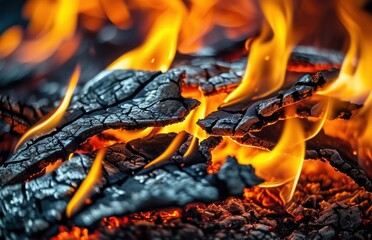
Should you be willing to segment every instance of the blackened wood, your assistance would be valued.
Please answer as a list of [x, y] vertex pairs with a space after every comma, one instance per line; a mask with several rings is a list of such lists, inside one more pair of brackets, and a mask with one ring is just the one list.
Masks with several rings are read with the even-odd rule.
[[[359, 186], [364, 187], [367, 191], [372, 192], [372, 182], [364, 171], [358, 165], [358, 157], [353, 154], [354, 150], [349, 143], [337, 138], [334, 138], [325, 134], [324, 131], [320, 131], [314, 138], [310, 139], [306, 142], [306, 149], [305, 160], [321, 160], [329, 162], [336, 170], [343, 173], [356, 182]], [[275, 147], [283, 128], [283, 121], [279, 121], [273, 125], [259, 132], [246, 134], [243, 138], [236, 138], [235, 140], [245, 145], [263, 149], [264, 150], [271, 150]]]
[[[205, 95], [211, 95], [221, 93], [229, 93], [235, 89], [240, 83], [244, 74], [247, 63], [247, 58], [245, 53], [240, 59], [231, 61], [213, 58], [198, 58], [187, 61], [179, 62], [173, 66], [185, 70], [187, 74], [185, 82], [185, 85], [191, 87], [199, 87]], [[318, 71], [326, 70], [334, 68], [340, 68], [344, 55], [337, 51], [329, 50], [323, 50], [321, 51], [315, 48], [301, 46], [294, 49], [289, 60], [288, 67], [288, 71], [295, 72], [303, 72], [314, 73]]]
[[[315, 94], [317, 90], [321, 89], [334, 80], [338, 73], [338, 70], [331, 70], [329, 71], [324, 71], [311, 75], [304, 75], [294, 86], [287, 90], [278, 92], [276, 96], [257, 101], [252, 103], [228, 107], [223, 107], [210, 114], [205, 118], [198, 121], [198, 125], [202, 127], [207, 133], [215, 135], [243, 136], [249, 132], [259, 130], [263, 127], [276, 121], [281, 118], [285, 117], [285, 108], [299, 103], [296, 114], [300, 117], [315, 116], [320, 114], [316, 110], [314, 102], [310, 101], [305, 103], [302, 102], [309, 99]], [[360, 106], [344, 102], [337, 101], [337, 108], [336, 115], [331, 116], [331, 118], [339, 117], [349, 119], [352, 111], [360, 107]]]
[[314, 72], [335, 68], [340, 68], [344, 58], [344, 55], [340, 52], [335, 50], [327, 49], [320, 49], [309, 46], [297, 46], [293, 51], [291, 55], [287, 69], [294, 72], [303, 72], [316, 73]]
[[337, 170], [345, 174], [355, 181], [359, 186], [364, 187], [367, 191], [372, 192], [372, 181], [368, 177], [365, 172], [358, 167], [353, 160], [342, 157], [338, 151], [334, 149], [318, 149], [316, 150], [307, 150], [305, 157], [307, 159], [320, 159], [328, 162]]
[[[133, 173], [150, 160], [134, 150], [133, 146], [137, 142], [131, 142], [132, 146], [120, 144], [109, 148], [104, 161], [104, 173], [100, 183], [96, 186], [92, 198], [92, 204], [84, 207], [69, 221], [65, 216], [65, 209], [72, 196], [88, 172], [93, 160], [93, 156], [77, 154], [69, 161], [52, 173], [27, 182], [4, 187], [0, 191], [0, 198], [4, 200], [0, 202], [0, 236], [12, 238], [43, 236], [48, 232], [57, 231], [57, 227], [61, 224], [68, 225], [71, 220], [74, 225], [92, 227], [104, 217], [115, 215], [119, 216], [133, 212], [163, 207], [182, 206], [193, 201], [211, 202], [224, 199], [226, 196], [235, 195], [241, 196], [244, 188], [259, 184], [262, 180], [255, 176], [254, 169], [250, 166], [238, 164], [235, 159], [229, 158], [221, 168], [219, 172], [213, 175], [207, 175], [207, 163], [193, 164], [182, 169], [179, 164], [168, 164], [141, 175]], [[167, 147], [162, 144], [155, 144], [159, 147]], [[164, 134], [161, 138], [169, 136]]]
[[24, 143], [0, 168], [0, 185], [2, 186], [8, 183], [14, 183], [21, 180], [25, 180], [31, 174], [39, 171], [44, 167], [60, 158], [64, 159], [88, 138], [100, 133], [104, 130], [113, 128], [130, 130], [154, 126], [162, 126], [181, 121], [186, 117], [190, 110], [197, 106], [198, 102], [192, 99], [186, 99], [181, 96], [181, 85], [185, 74], [178, 70], [170, 71], [166, 73], [125, 70], [117, 70], [102, 73], [90, 81], [82, 90], [79, 96], [75, 97], [74, 102], [66, 113], [63, 120], [55, 130]]
[[46, 114], [36, 107], [32, 105], [22, 103], [14, 100], [9, 97], [4, 97], [0, 96], [0, 120], [4, 121], [10, 126], [9, 130], [15, 132], [19, 134], [23, 134], [34, 124], [42, 117]]

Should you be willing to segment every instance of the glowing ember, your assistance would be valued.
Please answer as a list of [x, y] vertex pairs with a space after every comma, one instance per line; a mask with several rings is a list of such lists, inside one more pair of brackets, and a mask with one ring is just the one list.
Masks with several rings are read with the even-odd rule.
[[35, 125], [26, 132], [20, 139], [17, 144], [15, 148], [15, 150], [24, 143], [24, 142], [37, 135], [43, 133], [50, 131], [57, 126], [62, 119], [68, 107], [79, 78], [80, 74], [80, 68], [81, 67], [77, 66], [71, 78], [65, 95], [61, 102], [57, 108], [48, 118], [41, 122]]

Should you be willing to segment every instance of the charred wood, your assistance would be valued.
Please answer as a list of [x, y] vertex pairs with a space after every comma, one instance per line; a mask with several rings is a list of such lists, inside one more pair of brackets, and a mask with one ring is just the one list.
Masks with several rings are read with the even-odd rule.
[[[140, 153], [135, 150], [139, 142], [133, 141], [127, 144], [119, 144], [109, 148], [104, 163], [103, 176], [99, 184], [94, 188], [94, 192], [91, 198], [92, 203], [85, 206], [71, 219], [66, 219], [65, 212], [66, 207], [73, 194], [87, 174], [92, 163], [93, 156], [77, 154], [69, 161], [52, 173], [27, 182], [4, 187], [0, 191], [0, 198], [4, 200], [0, 204], [0, 236], [6, 236], [13, 239], [21, 237], [41, 236], [55, 232], [60, 224], [92, 227], [104, 217], [108, 217], [114, 215], [118, 216], [134, 212], [164, 207], [181, 206], [194, 201], [208, 202], [221, 200], [231, 195], [241, 195], [244, 188], [259, 184], [262, 180], [256, 177], [252, 167], [240, 165], [233, 158], [229, 159], [219, 172], [213, 175], [207, 175], [207, 163], [195, 163], [183, 168], [179, 163], [169, 163], [159, 168], [151, 169], [141, 174], [137, 171], [152, 159], [144, 157], [149, 154], [153, 157], [157, 157], [152, 152]], [[152, 143], [156, 146], [165, 148], [163, 142], [165, 137], [171, 139], [171, 135], [160, 135], [153, 139]]]
[[[214, 58], [197, 58], [190, 61], [185, 61], [175, 64], [175, 67], [186, 71], [187, 75], [185, 81], [185, 85], [189, 87], [199, 87], [205, 95], [209, 95], [221, 93], [228, 93], [235, 89], [240, 83], [244, 74], [247, 63], [246, 53], [240, 59], [230, 60], [217, 60]], [[302, 72], [313, 73], [334, 68], [339, 68], [343, 60], [343, 56], [340, 52], [329, 50], [323, 50], [321, 51], [314, 48], [301, 46], [294, 49], [291, 55], [288, 65], [288, 71], [295, 72]]]
[[[321, 89], [334, 80], [338, 73], [338, 70], [332, 70], [315, 73], [317, 74], [303, 76], [294, 86], [287, 90], [279, 92], [276, 96], [248, 104], [248, 106], [244, 105], [227, 107], [223, 107], [207, 116], [206, 118], [198, 121], [198, 125], [202, 127], [208, 133], [214, 135], [223, 135], [240, 137], [245, 135], [250, 132], [259, 130], [263, 127], [273, 123], [280, 119], [287, 118], [285, 108], [292, 106], [297, 106], [296, 111], [297, 117], [308, 117], [312, 116], [316, 117], [320, 114], [318, 105], [319, 101], [312, 101], [312, 97], [317, 90]], [[338, 118], [349, 119], [353, 111], [361, 107], [360, 106], [346, 102], [335, 100], [335, 114], [329, 118]]]
[[25, 180], [31, 173], [36, 173], [48, 164], [60, 159], [64, 159], [78, 148], [79, 144], [83, 142], [88, 138], [100, 133], [107, 129], [125, 129], [129, 130], [155, 126], [162, 126], [183, 120], [192, 108], [197, 107], [198, 101], [191, 99], [186, 99], [181, 96], [181, 83], [185, 74], [178, 70], [170, 71], [166, 73], [124, 70], [113, 71], [103, 72], [89, 82], [75, 99], [73, 104], [65, 114], [64, 119], [55, 130], [40, 136], [23, 144], [0, 168], [1, 177], [0, 184], [2, 186], [8, 183], [14, 183], [21, 180]]

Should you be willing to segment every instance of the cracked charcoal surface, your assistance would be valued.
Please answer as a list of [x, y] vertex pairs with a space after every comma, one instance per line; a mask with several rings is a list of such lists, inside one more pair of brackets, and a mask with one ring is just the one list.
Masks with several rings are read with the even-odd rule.
[[[129, 147], [124, 144], [118, 144], [109, 148], [104, 163], [104, 174], [92, 197], [93, 204], [84, 207], [71, 220], [73, 224], [93, 227], [101, 218], [113, 215], [122, 215], [138, 211], [160, 207], [181, 206], [193, 201], [203, 201], [207, 202], [220, 200], [229, 195], [241, 195], [244, 188], [256, 185], [262, 181], [254, 175], [253, 167], [240, 165], [233, 159], [229, 159], [219, 172], [214, 175], [207, 175], [207, 163], [199, 163], [182, 168], [175, 164], [169, 164], [140, 175], [132, 173], [150, 161], [134, 150], [132, 146], [137, 146], [138, 142], [132, 141]], [[69, 224], [65, 217], [65, 208], [72, 195], [71, 188], [75, 191], [85, 177], [92, 163], [93, 156], [76, 154], [72, 159], [59, 168], [53, 173], [27, 182], [4, 187], [0, 191], [0, 197], [5, 200], [0, 203], [0, 235], [15, 239], [21, 236], [36, 236], [55, 232], [59, 224]], [[163, 143], [164, 138], [173, 138], [174, 134], [156, 136], [152, 143], [161, 148], [166, 148]], [[230, 175], [234, 173], [234, 179]], [[147, 154], [155, 154], [151, 152]]]
[[355, 181], [359, 186], [364, 187], [367, 191], [372, 192], [372, 180], [368, 178], [365, 172], [358, 167], [355, 163], [354, 159], [351, 160], [345, 157], [342, 157], [338, 151], [334, 149], [317, 149], [315, 150], [307, 150], [305, 158], [310, 159], [321, 159], [327, 161], [336, 169], [341, 172], [345, 174]]
[[[194, 59], [187, 63], [181, 62], [174, 66], [184, 70], [185, 70], [187, 74], [185, 84], [192, 87], [200, 87], [205, 95], [210, 95], [220, 93], [228, 93], [234, 90], [239, 85], [244, 74], [247, 62], [247, 57], [244, 56], [236, 61], [230, 61], [218, 60], [210, 58], [200, 58]], [[315, 72], [335, 68], [339, 68], [343, 60], [343, 56], [340, 52], [329, 50], [319, 51], [318, 49], [310, 47], [301, 46], [294, 49], [288, 64], [288, 70], [295, 72]]]
[[[332, 239], [336, 238], [349, 239], [356, 236], [360, 239], [370, 239], [372, 235], [370, 229], [372, 222], [370, 221], [372, 208], [370, 200], [371, 194], [360, 188], [347, 177], [338, 175], [327, 163], [318, 161], [313, 163], [305, 162], [305, 170], [306, 164], [322, 168], [322, 170], [311, 173], [307, 172], [301, 175], [299, 184], [294, 195], [294, 200], [282, 208], [273, 208], [264, 204], [262, 199], [254, 199], [264, 195], [266, 204], [270, 204], [273, 199], [262, 190], [257, 189], [257, 193], [251, 197], [243, 199], [232, 197], [220, 202], [209, 204], [195, 203], [189, 204], [178, 210], [181, 216], [163, 220], [162, 212], [154, 211], [133, 214], [123, 218], [120, 226], [110, 225], [107, 220], [102, 222], [99, 237], [103, 239], [123, 238], [128, 239], [154, 238], [167, 239], [252, 239]], [[108, 229], [106, 224], [113, 227]]]
[[23, 174], [27, 169], [28, 173], [40, 171], [48, 162], [53, 162], [60, 158], [64, 159], [77, 148], [80, 143], [106, 129], [114, 128], [129, 129], [137, 129], [152, 126], [162, 126], [183, 120], [191, 109], [199, 105], [196, 100], [183, 98], [180, 94], [180, 87], [184, 74], [178, 70], [170, 71], [166, 73], [125, 70], [103, 72], [93, 79], [80, 91], [80, 95], [76, 97], [59, 126], [53, 131], [23, 144], [0, 168], [1, 179], [0, 186], [26, 179]]
[[19, 134], [25, 133], [28, 129], [45, 115], [45, 112], [38, 108], [34, 106], [21, 103], [14, 100], [9, 97], [4, 97], [0, 96], [0, 120], [5, 122], [9, 125], [10, 129], [9, 130]]
[[[357, 156], [353, 155], [353, 149], [350, 144], [340, 139], [326, 135], [322, 129], [316, 136], [306, 142], [306, 150], [305, 159], [310, 160], [318, 160], [318, 159], [329, 162], [336, 170], [343, 173], [355, 181], [359, 186], [363, 187], [368, 191], [372, 192], [372, 182], [369, 178], [364, 170], [360, 169]], [[243, 138], [236, 138], [237, 141], [245, 145], [256, 147], [266, 150], [270, 150], [274, 148], [283, 128], [283, 121], [278, 121], [278, 122], [262, 130], [263, 131], [248, 134]]]
[[[305, 159], [312, 160], [316, 160], [320, 159], [329, 162], [336, 170], [345, 174], [355, 181], [359, 186], [363, 187], [368, 191], [372, 192], [372, 182], [364, 170], [362, 170], [358, 164], [358, 157], [352, 153], [355, 151], [349, 143], [338, 138], [326, 135], [322, 129], [316, 136], [306, 141], [306, 152]], [[242, 138], [235, 138], [235, 140], [242, 144], [259, 148], [266, 150], [270, 150], [274, 148], [281, 135], [284, 124], [284, 121], [279, 121], [274, 124], [262, 129], [261, 131], [247, 134]], [[305, 126], [308, 124], [307, 120], [303, 118], [302, 125]]]
[[[249, 132], [260, 130], [263, 126], [276, 121], [285, 113], [281, 110], [287, 107], [301, 102], [311, 98], [318, 89], [322, 89], [325, 85], [333, 81], [338, 74], [338, 70], [331, 70], [329, 71], [324, 71], [311, 75], [306, 75], [299, 79], [295, 85], [289, 89], [279, 93], [274, 97], [255, 102], [247, 106], [235, 106], [222, 108], [210, 114], [205, 118], [198, 121], [198, 125], [202, 127], [207, 133], [215, 135], [225, 135], [242, 137]], [[298, 110], [312, 114], [312, 108], [303, 109], [299, 108]], [[349, 117], [350, 114], [340, 112], [342, 113], [339, 117], [345, 118]], [[340, 110], [349, 110], [349, 107], [341, 107]], [[358, 107], [357, 106], [353, 107], [350, 104], [351, 110]]]

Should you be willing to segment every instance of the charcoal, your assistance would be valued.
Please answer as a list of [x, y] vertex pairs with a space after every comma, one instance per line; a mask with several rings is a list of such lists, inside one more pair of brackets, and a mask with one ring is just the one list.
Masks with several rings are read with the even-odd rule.
[[352, 231], [357, 229], [361, 223], [361, 213], [360, 209], [356, 206], [352, 206], [342, 203], [332, 203], [329, 207], [325, 209], [321, 212], [319, 217], [311, 224], [316, 225], [320, 225], [324, 226], [326, 225], [336, 227], [339, 229]]
[[325, 226], [319, 230], [315, 230], [309, 233], [308, 239], [315, 239], [330, 240], [335, 239], [335, 231], [333, 227], [329, 226]]
[[[235, 159], [229, 158], [217, 173], [212, 175], [207, 175], [207, 164], [201, 163], [189, 166], [181, 169], [174, 164], [170, 164], [143, 175], [136, 175], [128, 179], [123, 183], [109, 186], [102, 191], [102, 197], [95, 200], [95, 204], [86, 207], [71, 220], [77, 225], [87, 227], [104, 217], [115, 215], [123, 215], [132, 212], [172, 206], [183, 206], [188, 203], [196, 201], [205, 202], [210, 202], [219, 200], [224, 198], [228, 195], [241, 195], [244, 188], [250, 186], [258, 185], [262, 180], [256, 177], [251, 166], [238, 165]], [[236, 174], [233, 179], [231, 177], [232, 172]]]
[[310, 160], [311, 159], [320, 159], [329, 162], [334, 168], [350, 177], [352, 179], [360, 186], [365, 188], [367, 191], [372, 192], [372, 181], [368, 177], [365, 172], [358, 167], [353, 160], [349, 160], [348, 158], [342, 157], [338, 151], [334, 149], [318, 149], [316, 150], [307, 150], [306, 153], [305, 158]]
[[288, 70], [296, 72], [315, 72], [329, 69], [334, 68], [340, 68], [344, 58], [344, 56], [341, 52], [333, 50], [319, 49], [313, 47], [307, 46], [297, 46], [293, 51], [290, 58], [290, 61], [288, 65]]
[[23, 144], [0, 168], [1, 179], [0, 183], [1, 187], [6, 184], [24, 180], [31, 174], [39, 171], [48, 164], [59, 159], [64, 159], [88, 138], [98, 134], [107, 129], [125, 129], [129, 130], [155, 126], [162, 126], [183, 120], [192, 108], [197, 107], [198, 101], [191, 99], [182, 98], [180, 88], [184, 75], [181, 71], [176, 70], [165, 73], [127, 70], [117, 70], [102, 73], [90, 81], [81, 91], [65, 114], [64, 119], [55, 129]]
[[[284, 117], [285, 111], [280, 110], [292, 105], [299, 104], [313, 96], [316, 91], [323, 88], [328, 83], [332, 82], [338, 74], [338, 70], [331, 70], [316, 73], [316, 74], [303, 76], [293, 87], [283, 92], [278, 93], [277, 96], [255, 102], [247, 106], [241, 106], [223, 107], [210, 114], [205, 118], [198, 121], [198, 125], [202, 127], [207, 133], [215, 135], [244, 136], [247, 132], [260, 130], [264, 126], [272, 123]], [[316, 114], [316, 111], [312, 111], [314, 104], [309, 106], [301, 106], [298, 108], [299, 112], [297, 114], [308, 117], [312, 114]], [[354, 107], [350, 106], [350, 103], [344, 103], [345, 107], [340, 107], [340, 112], [339, 117], [349, 117], [351, 113], [343, 113], [343, 111], [350, 112], [349, 110], [358, 109], [357, 105]]]
[[[190, 61], [182, 61], [173, 66], [186, 71], [187, 75], [185, 81], [185, 85], [191, 87], [199, 87], [203, 91], [204, 95], [211, 95], [219, 93], [229, 93], [235, 89], [240, 83], [244, 74], [247, 62], [246, 56], [243, 57], [234, 61], [224, 60], [217, 60], [214, 58], [197, 58]], [[311, 47], [300, 46], [294, 49], [288, 64], [288, 70], [292, 72], [305, 72], [314, 73], [318, 71], [327, 70], [333, 68], [340, 68], [344, 56], [339, 52], [331, 50], [323, 50], [321, 51]]]
[[36, 107], [32, 105], [24, 104], [14, 100], [9, 97], [4, 97], [0, 96], [0, 119], [8, 124], [10, 128], [9, 131], [12, 131], [16, 133], [21, 134], [25, 133], [28, 129], [45, 115], [45, 112]]
[[[187, 203], [195, 201], [208, 202], [220, 200], [227, 195], [241, 195], [245, 187], [250, 187], [258, 184], [263, 181], [254, 175], [254, 170], [251, 166], [239, 165], [235, 159], [229, 158], [218, 173], [211, 175], [207, 175], [207, 163], [199, 163], [183, 168], [176, 164], [169, 164], [143, 174], [133, 174], [138, 168], [138, 164], [143, 166], [151, 160], [145, 158], [130, 147], [122, 143], [108, 148], [104, 163], [104, 173], [100, 182], [94, 189], [91, 205], [87, 205], [82, 209], [71, 219], [66, 219], [65, 212], [66, 207], [73, 194], [87, 174], [93, 159], [92, 155], [75, 154], [69, 161], [50, 174], [41, 177], [27, 182], [4, 187], [0, 191], [0, 196], [3, 200], [0, 204], [0, 236], [14, 239], [23, 236], [38, 236], [57, 229], [58, 225], [72, 223], [77, 226], [91, 227], [103, 218], [114, 215], [118, 216], [134, 212], [165, 207], [178, 206], [183, 206]], [[118, 161], [119, 156], [126, 160]], [[232, 180], [231, 172], [236, 174]], [[131, 142], [130, 145], [136, 145], [136, 142]]]
[[242, 230], [245, 231], [248, 236], [247, 240], [248, 238], [249, 240], [264, 239], [268, 239], [266, 240], [273, 239], [279, 239], [277, 235], [269, 229], [271, 229], [271, 227], [263, 224], [248, 224], [244, 226], [243, 226]]
[[[355, 181], [359, 186], [363, 187], [368, 191], [372, 192], [372, 182], [369, 178], [364, 170], [362, 170], [358, 164], [358, 160], [357, 156], [353, 155], [353, 149], [351, 145], [343, 140], [326, 135], [322, 129], [316, 136], [306, 142], [306, 150], [305, 159], [310, 160], [320, 160], [329, 162], [336, 170], [345, 174]], [[250, 133], [241, 138], [235, 138], [236, 141], [245, 145], [263, 149], [264, 150], [271, 150], [275, 147], [283, 128], [284, 121], [279, 121], [273, 125], [269, 126], [261, 131], [260, 132]]]

